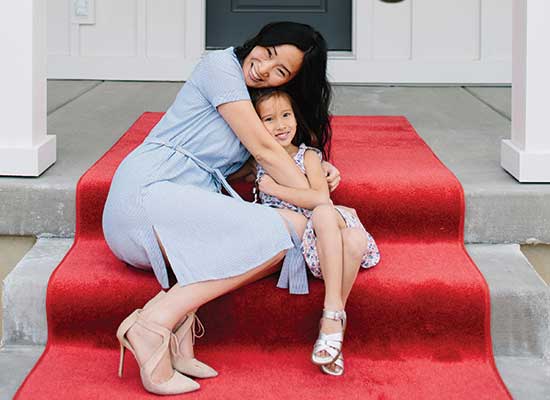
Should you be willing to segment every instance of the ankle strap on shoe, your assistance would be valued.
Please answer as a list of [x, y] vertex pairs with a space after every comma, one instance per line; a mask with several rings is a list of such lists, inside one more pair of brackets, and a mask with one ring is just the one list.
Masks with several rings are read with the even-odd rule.
[[333, 311], [327, 310], [323, 310], [323, 314], [322, 317], [338, 321], [345, 321], [347, 317], [345, 310]]

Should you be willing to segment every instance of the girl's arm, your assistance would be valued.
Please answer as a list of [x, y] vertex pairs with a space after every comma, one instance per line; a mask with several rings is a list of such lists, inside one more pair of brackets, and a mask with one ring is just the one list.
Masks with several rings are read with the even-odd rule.
[[306, 150], [304, 157], [304, 164], [310, 187], [309, 189], [298, 189], [285, 186], [278, 184], [267, 175], [263, 176], [259, 183], [259, 190], [279, 198], [287, 202], [303, 208], [312, 209], [319, 205], [324, 204], [331, 203], [328, 185], [319, 157], [314, 151]]
[[243, 165], [240, 169], [235, 172], [227, 177], [228, 182], [229, 181], [245, 178], [246, 182], [255, 180], [256, 169], [255, 162], [253, 158], [254, 157], [250, 157]]
[[219, 105], [217, 109], [222, 116], [257, 162], [262, 165], [269, 175], [271, 175], [277, 182], [286, 186], [305, 189], [309, 187], [308, 180], [300, 170], [293, 160], [284, 149], [269, 133], [265, 128], [249, 100], [240, 100]]

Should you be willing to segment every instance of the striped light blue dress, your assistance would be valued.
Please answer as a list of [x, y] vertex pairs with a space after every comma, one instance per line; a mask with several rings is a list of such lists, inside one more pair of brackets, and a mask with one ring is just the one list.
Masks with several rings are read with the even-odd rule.
[[[169, 287], [168, 272], [154, 232], [158, 235], [179, 285], [183, 286], [198, 282], [233, 277], [244, 273], [262, 264], [283, 250], [288, 250], [277, 286], [289, 289], [291, 293], [308, 293], [305, 265], [300, 252], [300, 240], [291, 226], [291, 235], [287, 230], [285, 220], [272, 208], [243, 201], [224, 178], [236, 171], [246, 162], [250, 154], [215, 108], [223, 103], [250, 99], [239, 62], [232, 47], [223, 50], [211, 52], [200, 61], [170, 107], [142, 144], [125, 157], [115, 172], [103, 213], [103, 228], [106, 241], [113, 253], [120, 259], [136, 268], [152, 269], [161, 286], [165, 289]], [[220, 193], [223, 185], [231, 196]]]

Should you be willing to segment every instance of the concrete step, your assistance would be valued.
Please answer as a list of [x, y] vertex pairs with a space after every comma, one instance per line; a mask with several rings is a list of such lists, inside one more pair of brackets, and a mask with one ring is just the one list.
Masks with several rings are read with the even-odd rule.
[[489, 286], [491, 302], [491, 330], [494, 354], [498, 356], [519, 357], [540, 357], [550, 360], [550, 288], [541, 278], [520, 250], [520, 245], [466, 245], [468, 252], [484, 276]]
[[13, 396], [27, 375], [33, 367], [43, 352], [44, 346], [16, 346], [7, 346], [0, 348], [0, 400], [11, 400]]
[[550, 399], [550, 363], [543, 359], [532, 357], [496, 357], [496, 364], [500, 374], [505, 384], [515, 400], [545, 400]]
[[[438, 157], [456, 176], [464, 188], [466, 201], [465, 238], [466, 243], [550, 243], [550, 231], [544, 222], [550, 220], [550, 184], [520, 184], [500, 167], [500, 142], [510, 136], [510, 88], [410, 87], [381, 87], [335, 86], [332, 112], [336, 115], [404, 115], [409, 119], [417, 131]], [[56, 134], [58, 161], [37, 179], [0, 177], [0, 235], [24, 235], [70, 237], [74, 235], [75, 221], [75, 190], [78, 179], [128, 128], [143, 111], [164, 111], [169, 107], [181, 86], [181, 82], [108, 82], [86, 81], [49, 81], [48, 86], [48, 134]]]
[[[494, 354], [498, 356], [515, 357], [534, 357], [550, 359], [550, 289], [539, 276], [520, 250], [519, 245], [467, 245], [466, 248], [488, 283], [491, 297], [491, 324]], [[45, 299], [47, 283], [52, 272], [69, 249], [73, 239], [51, 239], [41, 238], [8, 276], [4, 281], [3, 301], [4, 315], [3, 343], [9, 345], [42, 345], [46, 343], [47, 331], [45, 308]]]
[[3, 329], [2, 344], [19, 345], [45, 345], [47, 338], [47, 330], [45, 305], [47, 284], [52, 273], [72, 245], [74, 239], [38, 239], [36, 243], [3, 281], [2, 299], [3, 317]]
[[[516, 399], [547, 399], [549, 391], [550, 361], [550, 290], [522, 254], [518, 245], [466, 245], [468, 252], [488, 282], [491, 299], [491, 317], [493, 345], [497, 366], [506, 384]], [[0, 400], [14, 393], [40, 354], [47, 339], [47, 330], [45, 312], [45, 298], [47, 283], [52, 272], [72, 245], [73, 239], [51, 239], [41, 238], [4, 281], [4, 334], [3, 339], [4, 347], [0, 352], [0, 371], [10, 370], [9, 374], [4, 374], [0, 382]]]

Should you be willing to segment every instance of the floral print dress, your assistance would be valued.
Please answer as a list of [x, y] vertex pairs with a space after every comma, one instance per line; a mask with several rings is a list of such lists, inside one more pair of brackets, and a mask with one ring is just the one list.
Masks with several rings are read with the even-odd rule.
[[[308, 219], [302, 239], [301, 250], [308, 268], [315, 277], [322, 279], [322, 275], [318, 253], [316, 244], [317, 240], [311, 217], [312, 210], [300, 207], [268, 194], [260, 191], [259, 198], [262, 204], [281, 209], [285, 208], [302, 214]], [[363, 256], [361, 263], [361, 267], [368, 268], [375, 266], [380, 260], [380, 253], [373, 237], [364, 227], [355, 214], [351, 213], [345, 207], [335, 206], [335, 208], [340, 214], [344, 220], [348, 228], [359, 227], [365, 231], [368, 241], [367, 249]], [[309, 147], [302, 143], [294, 157], [295, 162], [305, 175], [304, 157], [305, 153], [308, 149], [316, 152], [322, 160], [322, 152], [315, 148]], [[258, 181], [266, 172], [261, 165], [257, 164], [256, 180]]]

